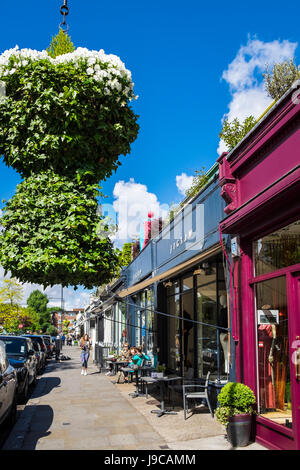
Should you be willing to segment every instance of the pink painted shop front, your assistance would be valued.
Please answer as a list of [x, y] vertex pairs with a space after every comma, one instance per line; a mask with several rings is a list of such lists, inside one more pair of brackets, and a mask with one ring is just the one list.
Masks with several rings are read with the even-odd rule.
[[219, 165], [221, 193], [227, 204], [220, 227], [222, 232], [237, 238], [240, 252], [232, 258], [235, 300], [234, 323], [232, 327], [235, 333], [237, 380], [249, 385], [256, 394], [258, 406], [255, 427], [256, 440], [271, 449], [300, 449], [300, 107], [299, 100], [295, 100], [295, 93], [293, 89], [282, 98], [234, 150], [219, 157]]

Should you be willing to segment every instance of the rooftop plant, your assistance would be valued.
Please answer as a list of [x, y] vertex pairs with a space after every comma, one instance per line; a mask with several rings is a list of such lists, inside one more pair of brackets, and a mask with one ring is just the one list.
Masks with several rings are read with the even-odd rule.
[[224, 141], [227, 146], [229, 151], [233, 149], [248, 133], [252, 129], [256, 123], [256, 119], [252, 116], [248, 116], [242, 123], [236, 117], [233, 121], [229, 122], [228, 119], [225, 119], [219, 137]]
[[300, 79], [300, 68], [295, 63], [293, 59], [292, 59], [279, 63], [275, 63], [271, 70], [267, 64], [265, 73], [263, 75], [264, 80], [265, 88], [269, 96], [275, 100], [279, 100], [288, 89], [292, 86], [295, 81]]

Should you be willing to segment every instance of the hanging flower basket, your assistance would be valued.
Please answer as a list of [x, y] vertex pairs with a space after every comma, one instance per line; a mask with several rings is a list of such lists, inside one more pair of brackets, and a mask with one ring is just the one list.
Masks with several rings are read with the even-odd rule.
[[138, 134], [137, 117], [129, 105], [134, 96], [131, 74], [117, 56], [105, 54], [103, 50], [95, 51], [79, 48], [73, 52], [51, 58], [45, 50], [41, 52], [28, 49], [19, 50], [18, 47], [5, 51], [0, 57], [0, 80], [7, 96], [0, 100], [0, 151], [6, 163], [14, 168], [24, 177], [43, 171], [45, 167], [65, 176], [73, 177], [76, 172], [89, 174], [92, 181], [97, 182], [110, 176], [120, 163], [119, 156], [128, 154], [132, 145]]

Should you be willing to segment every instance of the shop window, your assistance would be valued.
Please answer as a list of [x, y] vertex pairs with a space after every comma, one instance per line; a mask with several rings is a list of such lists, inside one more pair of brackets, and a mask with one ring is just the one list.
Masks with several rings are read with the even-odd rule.
[[193, 290], [182, 295], [182, 318], [183, 316], [182, 325], [182, 338], [183, 348], [182, 346], [184, 374], [186, 374], [191, 367], [194, 371], [194, 346], [195, 324], [190, 320], [194, 320], [194, 295]]
[[[168, 338], [169, 360], [168, 367], [172, 370], [180, 373], [181, 356], [180, 352], [181, 346], [181, 332], [180, 323], [179, 319], [175, 318], [168, 318]], [[176, 295], [168, 298], [168, 313], [176, 317], [180, 316], [179, 315], [180, 309], [180, 295]]]
[[300, 220], [254, 242], [254, 257], [255, 275], [257, 276], [269, 273], [278, 269], [290, 266], [295, 264], [300, 263]]
[[262, 282], [256, 285], [256, 302], [257, 336], [258, 376], [259, 400], [259, 410], [261, 415], [277, 423], [288, 427], [292, 427], [292, 410], [290, 392], [290, 377], [289, 354], [288, 327], [287, 297], [286, 288], [286, 279], [284, 276]]

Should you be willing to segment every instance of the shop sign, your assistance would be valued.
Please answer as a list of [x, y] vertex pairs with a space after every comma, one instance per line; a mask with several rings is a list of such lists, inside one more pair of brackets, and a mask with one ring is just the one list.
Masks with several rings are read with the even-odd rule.
[[265, 310], [259, 310], [257, 311], [258, 315], [258, 323], [259, 325], [268, 324], [279, 324], [279, 310], [269, 310], [263, 309]]

